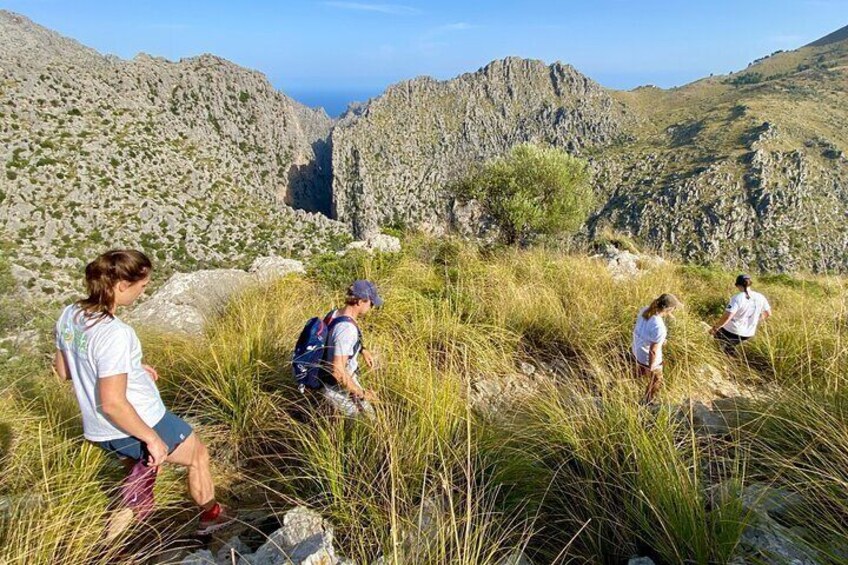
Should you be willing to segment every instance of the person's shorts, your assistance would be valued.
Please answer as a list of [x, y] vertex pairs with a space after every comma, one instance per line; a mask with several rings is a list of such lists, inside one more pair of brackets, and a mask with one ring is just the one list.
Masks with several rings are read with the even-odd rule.
[[348, 417], [354, 417], [364, 413], [369, 416], [373, 416], [374, 410], [372, 406], [366, 401], [355, 398], [347, 391], [335, 386], [324, 386], [321, 392], [324, 398], [337, 410]]
[[[634, 356], [633, 358], [640, 371], [644, 374], [652, 372], [649, 366], [638, 361]], [[655, 370], [661, 372], [662, 372], [663, 368], [663, 363], [660, 363]]]
[[[193, 430], [191, 426], [183, 420], [167, 410], [165, 414], [155, 426], [154, 424], [153, 429], [167, 446], [169, 455], [190, 436]], [[135, 460], [141, 460], [147, 456], [146, 445], [136, 437], [129, 437], [99, 442], [95, 442], [99, 447], [121, 458], [127, 458]]]
[[722, 328], [715, 334], [715, 338], [724, 344], [733, 346], [737, 346], [751, 338], [748, 336], [740, 336], [728, 331], [724, 328]]

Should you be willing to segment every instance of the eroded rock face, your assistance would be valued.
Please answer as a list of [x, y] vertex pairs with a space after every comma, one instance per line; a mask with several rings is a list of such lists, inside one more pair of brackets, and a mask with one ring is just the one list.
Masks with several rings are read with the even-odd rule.
[[397, 224], [438, 226], [449, 223], [452, 201], [444, 186], [466, 174], [472, 165], [502, 154], [518, 143], [529, 141], [549, 143], [579, 154], [584, 148], [610, 143], [622, 133], [622, 124], [629, 119], [623, 105], [613, 100], [604, 89], [569, 66], [558, 63], [548, 66], [539, 61], [509, 58], [493, 62], [478, 71], [445, 82], [421, 78], [394, 85], [359, 112], [344, 117], [333, 130], [333, 188], [335, 217], [353, 228], [355, 235], [362, 237], [373, 233], [379, 225]]

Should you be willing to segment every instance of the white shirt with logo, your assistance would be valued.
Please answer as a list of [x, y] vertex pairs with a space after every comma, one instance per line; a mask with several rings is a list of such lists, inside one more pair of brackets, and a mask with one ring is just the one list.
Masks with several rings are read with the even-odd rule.
[[[641, 365], [650, 366], [650, 349], [653, 344], [663, 344], [667, 337], [667, 328], [661, 316], [655, 315], [646, 320], [642, 315], [647, 309], [647, 306], [639, 311], [633, 333], [632, 348], [633, 354]], [[658, 367], [663, 363], [662, 350], [661, 346], [657, 351], [654, 360], [654, 365], [649, 368], [653, 369]]]
[[77, 305], [71, 305], [65, 308], [56, 325], [56, 347], [64, 354], [81, 412], [85, 439], [96, 442], [107, 441], [129, 437], [127, 433], [113, 425], [102, 412], [97, 386], [99, 379], [122, 374], [127, 374], [126, 398], [144, 422], [151, 427], [158, 423], [165, 414], [166, 410], [154, 381], [142, 366], [142, 348], [135, 331], [116, 317], [93, 320], [85, 315]]
[[749, 290], [750, 298], [743, 292], [734, 295], [726, 308], [726, 312], [730, 313], [731, 317], [728, 322], [724, 325], [724, 329], [729, 332], [742, 337], [750, 337], [754, 336], [758, 325], [764, 312], [771, 312], [771, 308], [765, 296], [752, 290]]

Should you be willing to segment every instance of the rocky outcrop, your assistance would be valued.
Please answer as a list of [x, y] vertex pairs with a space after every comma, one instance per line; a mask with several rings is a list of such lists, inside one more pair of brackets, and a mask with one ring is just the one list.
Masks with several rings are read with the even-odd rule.
[[513, 58], [493, 62], [476, 72], [442, 82], [427, 78], [420, 78], [395, 85], [358, 112], [344, 117], [333, 130], [333, 204], [335, 217], [350, 226], [358, 236], [368, 235], [381, 225], [401, 224], [438, 230], [446, 225], [452, 204], [446, 185], [465, 175], [474, 164], [502, 154], [518, 143], [532, 141], [552, 144], [576, 153], [617, 140], [629, 118], [623, 105], [613, 100], [604, 89], [569, 66], [558, 63], [548, 66], [539, 61]]
[[273, 88], [264, 76], [209, 54], [174, 62], [141, 54], [129, 61], [105, 56], [9, 12], [0, 11], [0, 232], [5, 240], [15, 242], [15, 264], [40, 273], [44, 264], [66, 286], [71, 272], [80, 273], [86, 259], [108, 246], [129, 246], [143, 249], [157, 261], [175, 263], [180, 270], [227, 264], [248, 264], [255, 255], [302, 253], [334, 249], [345, 228], [321, 215], [292, 210], [286, 204], [329, 213], [330, 174], [328, 136], [332, 121], [323, 111], [306, 108]]
[[208, 549], [197, 551], [183, 558], [181, 565], [253, 565], [343, 565], [353, 563], [336, 555], [336, 551], [333, 542], [333, 528], [315, 512], [303, 507], [296, 507], [286, 513], [283, 519], [283, 526], [268, 537], [267, 541], [253, 552], [238, 538], [232, 538], [214, 554]]
[[233, 295], [252, 285], [263, 283], [292, 274], [302, 274], [306, 271], [300, 261], [276, 257], [257, 257], [249, 271], [234, 269], [199, 270], [194, 272], [174, 274], [155, 294], [134, 309], [126, 318], [142, 325], [167, 332], [200, 335], [208, 321], [221, 313], [229, 300]]

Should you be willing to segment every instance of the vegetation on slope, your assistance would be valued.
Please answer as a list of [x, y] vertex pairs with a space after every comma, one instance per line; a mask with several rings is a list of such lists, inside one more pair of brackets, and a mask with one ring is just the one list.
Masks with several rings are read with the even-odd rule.
[[[165, 402], [190, 420], [210, 445], [216, 477], [225, 497], [242, 508], [281, 513], [295, 503], [304, 503], [324, 513], [336, 527], [340, 553], [367, 564], [382, 554], [392, 563], [495, 563], [514, 548], [523, 548], [538, 562], [617, 562], [639, 551], [661, 562], [724, 563], [733, 555], [749, 516], [742, 503], [743, 488], [754, 482], [779, 485], [802, 498], [787, 520], [823, 562], [840, 562], [837, 541], [848, 536], [845, 488], [848, 483], [848, 396], [848, 309], [844, 279], [761, 277], [759, 287], [771, 300], [776, 314], [738, 358], [723, 355], [700, 326], [719, 314], [731, 289], [732, 273], [666, 264], [637, 279], [614, 282], [600, 261], [538, 249], [483, 253], [453, 240], [409, 241], [402, 256], [330, 256], [316, 263], [307, 278], [288, 278], [238, 297], [200, 340], [142, 333], [147, 359], [158, 368]], [[76, 405], [69, 388], [50, 377], [45, 354], [50, 348], [45, 329], [44, 351], [4, 359], [0, 385], [0, 561], [14, 563], [92, 563], [149, 558], [191, 531], [180, 472], [167, 468], [156, 487], [162, 507], [149, 526], [140, 526], [115, 544], [101, 541], [110, 485], [120, 476], [119, 465], [82, 441]], [[381, 353], [382, 368], [364, 376], [381, 398], [376, 420], [350, 422], [308, 411], [292, 384], [286, 361], [306, 316], [323, 313], [336, 303], [350, 278], [374, 278], [386, 294], [386, 307], [364, 322], [370, 346]], [[688, 306], [671, 320], [664, 405], [656, 412], [636, 405], [643, 384], [632, 377], [627, 358], [632, 323], [639, 307], [664, 290], [676, 293]], [[757, 390], [727, 435], [707, 437], [693, 433], [671, 403], [713, 396], [704, 370], [708, 365], [737, 386]], [[468, 399], [480, 381], [512, 375], [519, 360], [557, 368], [554, 377], [535, 392], [493, 413], [471, 410]]]

